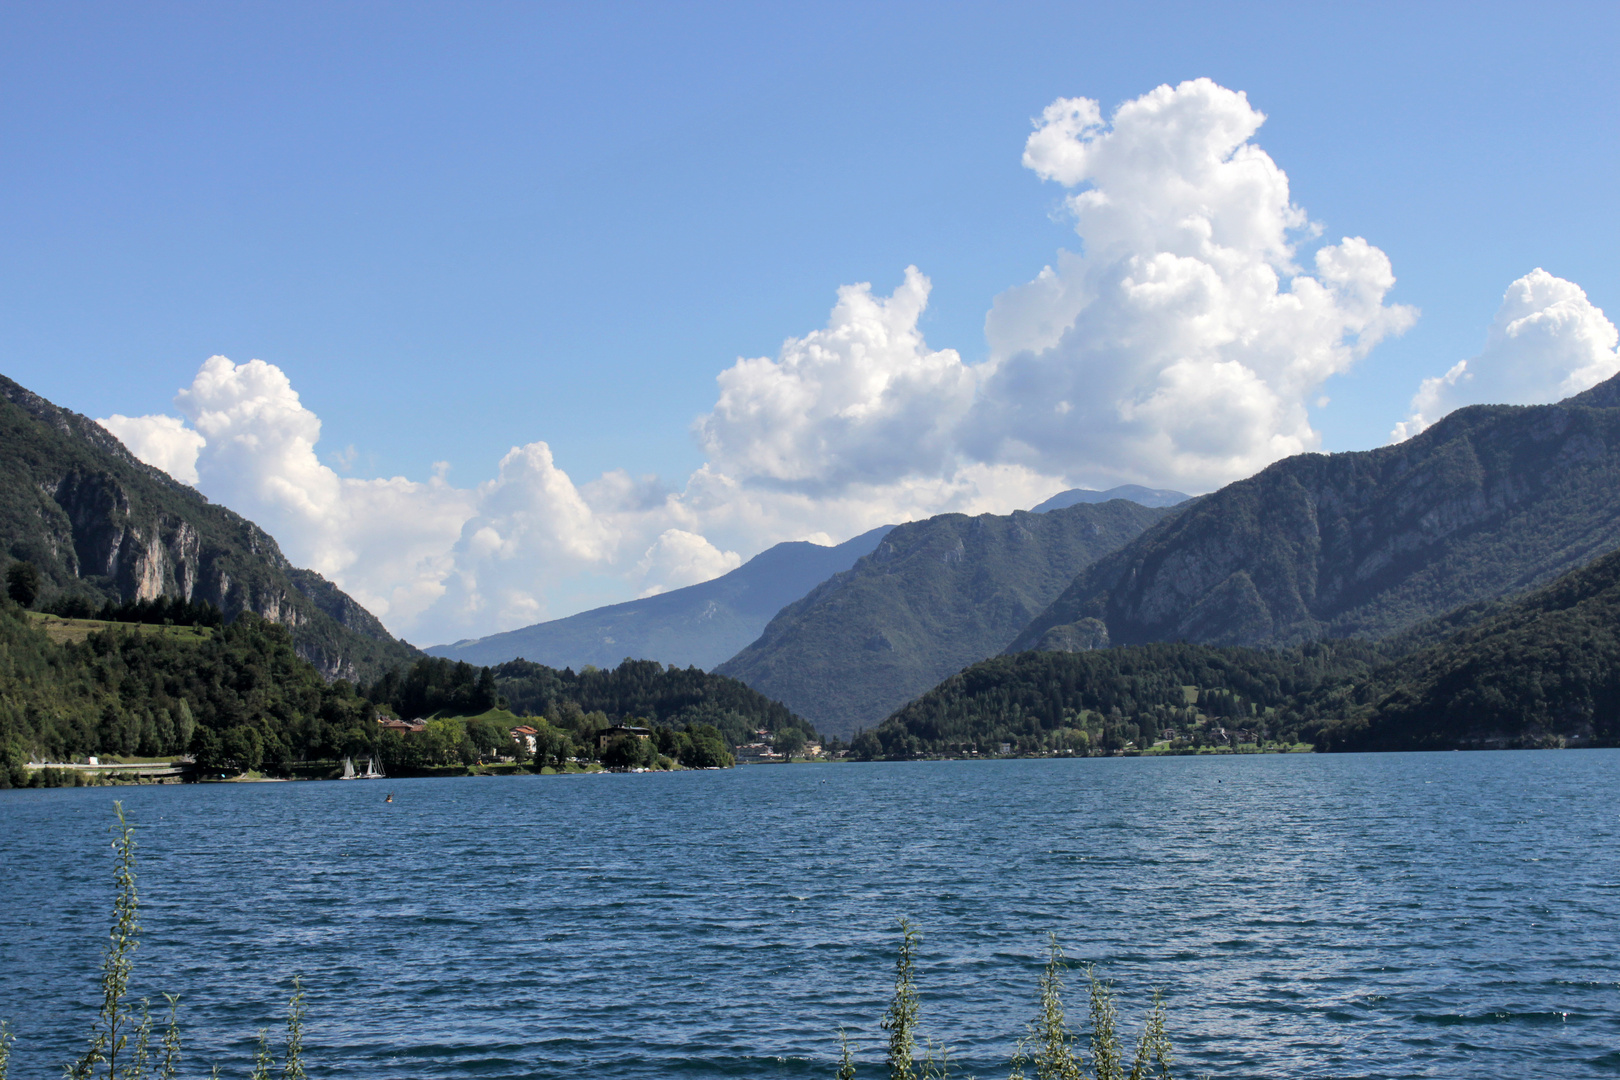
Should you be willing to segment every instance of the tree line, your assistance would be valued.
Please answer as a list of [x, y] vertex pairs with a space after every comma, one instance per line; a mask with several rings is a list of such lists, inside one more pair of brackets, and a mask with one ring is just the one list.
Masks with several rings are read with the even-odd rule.
[[[602, 757], [628, 767], [682, 764], [699, 768], [731, 764], [731, 748], [761, 729], [809, 732], [809, 725], [781, 706], [722, 676], [632, 661], [613, 671], [563, 672], [521, 661], [494, 670], [428, 657], [361, 687], [342, 679], [329, 683], [295, 652], [289, 630], [247, 611], [203, 638], [145, 634], [113, 623], [78, 643], [53, 643], [15, 601], [0, 600], [0, 786], [40, 781], [24, 764], [31, 758], [61, 762], [90, 755], [163, 757], [190, 753], [204, 771], [259, 770], [288, 776], [299, 762], [370, 756], [404, 769], [462, 763], [515, 754], [510, 729], [521, 722], [537, 729], [534, 767]], [[619, 723], [653, 728], [651, 739], [603, 746], [600, 733]], [[425, 731], [409, 735], [383, 729], [378, 715], [427, 720]], [[128, 607], [150, 617], [157, 603]]]

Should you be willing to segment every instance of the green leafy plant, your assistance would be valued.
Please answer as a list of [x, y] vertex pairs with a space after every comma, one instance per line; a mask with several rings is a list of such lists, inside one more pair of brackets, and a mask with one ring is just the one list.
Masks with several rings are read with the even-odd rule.
[[174, 1080], [177, 1074], [181, 1050], [181, 1041], [178, 1024], [178, 1008], [179, 996], [170, 994], [164, 994], [169, 1006], [168, 1020], [163, 1040], [163, 1054], [158, 1073], [159, 1080]]
[[306, 1080], [306, 1074], [302, 1060], [304, 1031], [304, 993], [300, 977], [294, 977], [294, 993], [289, 1002], [284, 1065], [282, 1073], [283, 1080]]
[[1013, 1060], [1012, 1079], [1023, 1080], [1025, 1065], [1034, 1065], [1036, 1080], [1080, 1080], [1083, 1076], [1082, 1066], [1074, 1051], [1076, 1038], [1066, 1021], [1061, 995], [1064, 988], [1063, 973], [1066, 967], [1064, 954], [1054, 934], [1049, 934], [1049, 957], [1041, 978], [1037, 1017], [1017, 1044]]
[[255, 1055], [252, 1080], [270, 1080], [271, 1070], [273, 1066], [273, 1057], [270, 1047], [267, 1029], [260, 1029], [258, 1036], [258, 1043]]
[[[134, 826], [126, 819], [121, 802], [114, 802], [117, 823], [112, 828], [115, 838], [112, 844], [115, 855], [115, 893], [113, 922], [103, 956], [101, 981], [102, 1003], [92, 1027], [89, 1045], [84, 1055], [67, 1069], [67, 1074], [77, 1080], [104, 1075], [109, 1080], [119, 1078], [118, 1057], [127, 1045], [134, 1020], [132, 1011], [125, 1002], [140, 931], [136, 877]], [[138, 1077], [139, 1059], [125, 1068]], [[105, 1065], [104, 1073], [97, 1067]]]
[[900, 918], [899, 923], [902, 936], [896, 966], [895, 985], [890, 1005], [881, 1023], [882, 1029], [888, 1033], [887, 1069], [890, 1080], [916, 1080], [917, 1073], [915, 1065], [916, 1033], [920, 1010], [914, 975], [914, 956], [921, 939], [920, 931], [906, 918]]
[[[840, 1061], [838, 1070], [836, 1074], [836, 1080], [855, 1080], [856, 1072], [854, 1061], [845, 1031], [840, 1027], [839, 1032], [840, 1054]], [[3, 1072], [0, 1072], [0, 1080], [5, 1080]], [[4, 1059], [0, 1056], [0, 1066], [3, 1066]]]

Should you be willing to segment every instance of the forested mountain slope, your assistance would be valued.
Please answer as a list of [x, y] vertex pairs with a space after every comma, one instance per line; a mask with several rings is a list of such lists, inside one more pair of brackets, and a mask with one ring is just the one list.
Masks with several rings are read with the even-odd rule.
[[427, 648], [428, 654], [480, 664], [495, 664], [521, 658], [558, 668], [613, 667], [626, 658], [654, 660], [678, 667], [712, 668], [755, 640], [776, 612], [834, 574], [847, 569], [860, 557], [871, 552], [890, 527], [884, 525], [831, 548], [801, 541], [781, 543], [761, 553], [740, 567], [714, 580], [634, 601], [599, 608], [563, 618], [481, 638]]
[[1217, 644], [1283, 645], [1321, 638], [1389, 635], [1460, 606], [1522, 592], [1620, 546], [1620, 409], [1608, 407], [1619, 392], [1614, 379], [1574, 399], [1541, 407], [1476, 406], [1459, 410], [1411, 440], [1372, 451], [1294, 456], [1190, 504], [1122, 549], [1088, 567], [1053, 604], [1010, 641], [1008, 653], [1078, 639], [1089, 644], [1184, 640]]
[[173, 596], [212, 603], [229, 619], [248, 610], [289, 628], [297, 652], [328, 677], [366, 678], [421, 655], [414, 648], [393, 638], [369, 612], [317, 573], [292, 567], [270, 535], [239, 515], [211, 503], [193, 489], [136, 460], [115, 437], [88, 418], [61, 408], [0, 376], [0, 572], [17, 560], [31, 562], [42, 575], [41, 603], [79, 594], [96, 602]]
[[1117, 500], [1102, 504], [1084, 504], [1040, 514], [1019, 511], [1007, 516], [948, 514], [895, 527], [871, 553], [779, 613], [752, 644], [717, 669], [782, 702], [826, 732], [843, 737], [874, 724], [899, 705], [965, 665], [993, 654], [1089, 562], [1129, 541], [1168, 511]]
[[1031, 651], [995, 657], [967, 668], [902, 707], [871, 732], [857, 738], [854, 749], [864, 757], [908, 758], [922, 754], [999, 753], [1004, 743], [1010, 752], [1104, 754], [1158, 741], [1168, 732], [1187, 745], [1232, 745], [1226, 729], [1245, 730], [1258, 740], [1292, 743], [1308, 725], [1296, 699], [1327, 685], [1342, 689], [1364, 680], [1384, 659], [1377, 644], [1363, 641], [1314, 642], [1285, 651], [1166, 642], [1074, 652]]
[[[31, 759], [65, 761], [86, 755], [194, 755], [202, 771], [261, 769], [285, 776], [297, 762], [373, 755], [394, 768], [472, 762], [490, 753], [511, 754], [510, 729], [519, 718], [499, 708], [509, 704], [546, 735], [546, 752], [555, 765], [574, 754], [597, 755], [600, 732], [614, 722], [653, 722], [661, 750], [714, 738], [714, 752], [680, 757], [683, 764], [724, 764], [731, 744], [751, 741], [759, 728], [813, 735], [810, 724], [738, 682], [693, 669], [679, 670], [644, 661], [577, 675], [519, 661], [491, 670], [431, 657], [391, 671], [366, 688], [343, 680], [329, 682], [295, 653], [288, 629], [246, 611], [226, 627], [178, 630], [113, 623], [74, 641], [57, 642], [44, 630], [45, 620], [0, 597], [0, 788], [41, 782], [23, 764]], [[376, 723], [379, 705], [409, 718], [437, 714], [442, 718], [407, 738]]]
[[[1620, 745], [1620, 557], [1614, 552], [1513, 603], [1499, 603], [1465, 630], [1446, 633], [1459, 619], [1453, 613], [1397, 639], [1322, 641], [1276, 650], [1169, 642], [1073, 652], [1029, 651], [976, 663], [903, 707], [855, 744], [862, 756], [909, 757], [927, 753], [998, 752], [1003, 743], [1017, 752], [1108, 752], [1172, 736], [1179, 745], [1229, 746], [1245, 741], [1311, 741], [1319, 750], [1354, 751]], [[1403, 648], [1418, 640], [1431, 642], [1401, 656]]]
[[1408, 750], [1553, 745], [1614, 745], [1620, 741], [1620, 553], [1611, 553], [1434, 645], [1419, 650], [1376, 672], [1364, 686], [1355, 684], [1307, 697], [1301, 701], [1301, 712], [1322, 722], [1312, 736], [1322, 748], [1342, 750]]

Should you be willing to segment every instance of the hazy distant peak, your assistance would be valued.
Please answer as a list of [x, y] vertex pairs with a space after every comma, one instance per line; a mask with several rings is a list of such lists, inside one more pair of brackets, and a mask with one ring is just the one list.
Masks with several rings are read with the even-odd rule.
[[1043, 513], [1083, 503], [1101, 503], [1116, 499], [1123, 499], [1154, 508], [1174, 506], [1192, 497], [1184, 493], [1166, 489], [1152, 489], [1137, 485], [1122, 485], [1103, 491], [1076, 488], [1059, 493], [1032, 508], [1032, 512]]

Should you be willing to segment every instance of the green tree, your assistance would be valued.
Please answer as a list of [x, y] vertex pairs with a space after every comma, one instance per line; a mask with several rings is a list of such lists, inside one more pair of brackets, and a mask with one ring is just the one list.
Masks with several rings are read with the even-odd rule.
[[30, 562], [22, 561], [13, 564], [7, 571], [6, 577], [8, 594], [11, 599], [25, 608], [31, 607], [39, 595], [41, 584], [40, 574], [35, 566]]
[[727, 768], [735, 762], [718, 730], [709, 725], [699, 724], [690, 726], [681, 733], [681, 740], [677, 740], [677, 760], [688, 768]]
[[512, 743], [510, 732], [510, 725], [492, 718], [477, 717], [466, 721], [467, 737], [480, 755], [507, 754]]
[[264, 741], [256, 730], [246, 725], [237, 725], [226, 731], [221, 741], [222, 758], [227, 766], [241, 771], [251, 771], [259, 768], [264, 759]]
[[192, 740], [191, 751], [196, 765], [199, 770], [206, 773], [222, 772], [228, 765], [220, 736], [214, 731], [208, 728], [200, 728]]
[[612, 738], [603, 749], [601, 755], [601, 764], [611, 768], [629, 768], [642, 767], [649, 763], [649, 753], [653, 748], [648, 745], [649, 741], [633, 735], [626, 735]]
[[863, 731], [856, 736], [851, 745], [852, 752], [858, 759], [868, 761], [881, 757], [883, 753], [883, 745], [875, 733], [868, 731]]
[[773, 748], [779, 753], [789, 757], [801, 753], [807, 742], [804, 733], [795, 727], [786, 727], [775, 733], [773, 740]]

